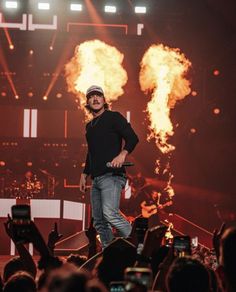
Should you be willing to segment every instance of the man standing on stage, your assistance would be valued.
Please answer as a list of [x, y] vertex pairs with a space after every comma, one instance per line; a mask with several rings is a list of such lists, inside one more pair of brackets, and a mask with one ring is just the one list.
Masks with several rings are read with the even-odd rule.
[[[127, 154], [132, 152], [138, 142], [138, 138], [128, 122], [119, 112], [115, 112], [108, 110], [108, 106], [105, 100], [103, 88], [94, 85], [89, 87], [86, 93], [87, 103], [86, 108], [92, 113], [93, 118], [86, 126], [86, 137], [88, 146], [88, 150], [85, 167], [80, 179], [80, 191], [85, 192], [87, 175], [91, 175], [92, 181], [91, 200], [92, 214], [94, 221], [94, 225], [100, 237], [103, 249], [110, 243], [113, 238], [112, 227], [115, 227], [121, 237], [129, 237], [131, 230], [131, 226], [119, 212], [119, 207], [121, 191], [124, 187], [126, 183], [125, 169], [123, 165], [125, 161]], [[106, 165], [110, 161], [110, 168]], [[125, 142], [122, 148], [122, 139]]]

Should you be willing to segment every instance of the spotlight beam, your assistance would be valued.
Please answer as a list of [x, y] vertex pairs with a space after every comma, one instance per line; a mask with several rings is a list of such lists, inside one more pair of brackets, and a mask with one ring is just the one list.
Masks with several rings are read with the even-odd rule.
[[48, 97], [59, 76], [60, 74], [60, 73], [64, 67], [64, 65], [68, 57], [68, 55], [70, 51], [70, 46], [71, 46], [70, 42], [67, 42], [65, 48], [64, 48], [62, 56], [60, 58], [59, 62], [56, 67], [53, 73], [53, 77], [52, 78], [44, 95]]
[[1, 45], [0, 47], [0, 63], [6, 73], [6, 76], [11, 88], [13, 92], [14, 96], [18, 96], [17, 92], [12, 79], [9, 73], [10, 72], [7, 64], [6, 61]]

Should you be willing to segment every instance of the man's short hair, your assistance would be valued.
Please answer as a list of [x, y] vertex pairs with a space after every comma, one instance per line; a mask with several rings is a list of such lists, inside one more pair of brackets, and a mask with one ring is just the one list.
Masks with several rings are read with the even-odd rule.
[[26, 272], [22, 271], [19, 271], [10, 277], [4, 286], [4, 290], [2, 291], [9, 292], [21, 291], [28, 292], [36, 292], [36, 284], [32, 276]]

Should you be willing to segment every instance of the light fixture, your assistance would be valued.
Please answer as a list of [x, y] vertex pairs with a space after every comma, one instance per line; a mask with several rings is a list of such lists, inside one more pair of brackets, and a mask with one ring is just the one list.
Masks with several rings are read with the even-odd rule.
[[49, 10], [50, 8], [50, 3], [46, 2], [38, 2], [38, 9], [41, 10]]
[[145, 6], [135, 6], [135, 13], [141, 13], [145, 14], [147, 9], [146, 8]]
[[213, 75], [216, 76], [218, 76], [220, 73], [220, 71], [216, 69], [213, 71]]
[[71, 3], [70, 6], [70, 10], [73, 11], [82, 11], [82, 4], [76, 3]]
[[220, 114], [220, 109], [218, 108], [214, 108], [213, 111], [214, 114], [216, 115]]
[[14, 9], [18, 8], [18, 2], [16, 1], [5, 1], [5, 7], [9, 9]]
[[116, 6], [107, 5], [104, 7], [104, 11], [108, 13], [116, 13], [117, 9], [116, 10]]

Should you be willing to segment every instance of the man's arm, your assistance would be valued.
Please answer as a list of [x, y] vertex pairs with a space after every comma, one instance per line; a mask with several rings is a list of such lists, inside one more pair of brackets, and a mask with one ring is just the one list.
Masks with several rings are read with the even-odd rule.
[[37, 271], [37, 269], [33, 259], [29, 252], [23, 244], [17, 241], [14, 237], [13, 228], [13, 224], [12, 219], [9, 215], [8, 217], [8, 221], [4, 223], [4, 225], [6, 232], [8, 235], [13, 241], [15, 245], [19, 255], [21, 259], [28, 271], [30, 271], [32, 276], [35, 278]]
[[85, 166], [82, 175], [81, 173], [80, 182], [80, 190], [81, 192], [85, 192], [86, 190], [86, 186], [87, 178], [90, 173], [90, 162], [89, 153], [88, 151], [86, 158]]
[[114, 127], [117, 132], [121, 135], [125, 142], [123, 149], [118, 156], [115, 157], [111, 162], [112, 166], [115, 167], [121, 167], [125, 160], [127, 155], [132, 152], [139, 141], [139, 140], [136, 134], [129, 123], [127, 121], [120, 113], [116, 112], [114, 112]]
[[118, 112], [114, 112], [114, 126], [116, 131], [121, 135], [125, 142], [125, 144], [123, 148], [123, 150], [125, 150], [129, 153], [131, 153], [132, 152], [139, 141], [138, 137], [128, 121], [119, 113]]

